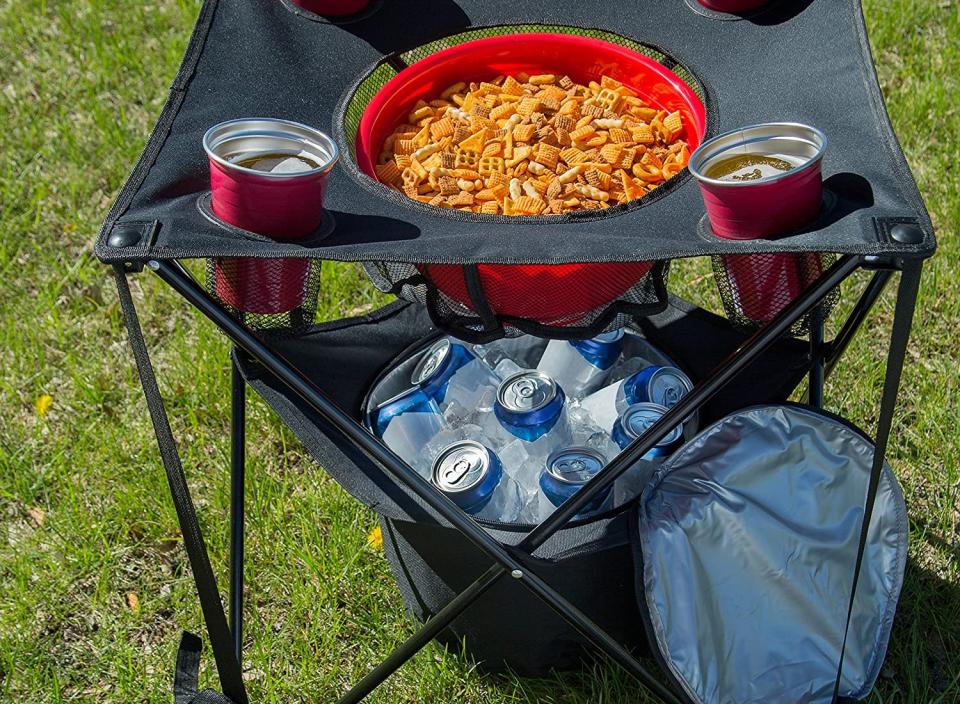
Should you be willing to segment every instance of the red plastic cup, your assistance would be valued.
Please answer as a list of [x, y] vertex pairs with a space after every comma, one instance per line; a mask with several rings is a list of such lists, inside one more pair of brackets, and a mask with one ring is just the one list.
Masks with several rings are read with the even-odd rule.
[[700, 4], [709, 9], [716, 11], [730, 13], [737, 13], [750, 11], [758, 8], [770, 2], [770, 0], [699, 0]]
[[[211, 184], [211, 209], [217, 217], [236, 227], [281, 241], [301, 239], [318, 229], [323, 220], [323, 197], [330, 172], [338, 157], [337, 145], [324, 133], [299, 123], [276, 119], [260, 118], [227, 121], [214, 126], [205, 134], [203, 142], [209, 161]], [[282, 313], [295, 309], [305, 302], [310, 261], [302, 259], [223, 259], [216, 262], [214, 273], [217, 295], [227, 304], [241, 311], [259, 313]], [[266, 155], [301, 157], [315, 164], [314, 169], [267, 172], [239, 164]]]
[[357, 13], [364, 9], [370, 2], [370, 0], [291, 0], [297, 5], [308, 11], [327, 16], [344, 16]]
[[[775, 237], [802, 226], [816, 218], [822, 203], [822, 160], [827, 144], [826, 136], [817, 128], [794, 123], [767, 123], [731, 131], [703, 143], [690, 158], [690, 170], [698, 180], [713, 232], [719, 238], [744, 240]], [[763, 254], [728, 256], [723, 257], [736, 305], [752, 320], [767, 322], [802, 292], [821, 273], [819, 254]], [[723, 180], [709, 176], [712, 167], [723, 159], [746, 154], [756, 154], [780, 158], [793, 164], [794, 168], [778, 174], [754, 180], [740, 181]]]

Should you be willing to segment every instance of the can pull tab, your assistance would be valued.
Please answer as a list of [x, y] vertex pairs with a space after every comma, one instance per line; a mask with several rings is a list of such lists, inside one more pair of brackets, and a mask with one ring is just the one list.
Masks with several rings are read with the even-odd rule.
[[527, 399], [532, 398], [536, 392], [536, 385], [531, 380], [521, 380], [515, 385], [516, 392], [519, 397]]
[[456, 485], [464, 478], [471, 468], [471, 463], [464, 459], [460, 459], [451, 467], [445, 472], [444, 480], [451, 485]]
[[558, 474], [566, 476], [575, 477], [582, 476], [587, 469], [586, 463], [581, 459], [559, 459], [555, 465], [555, 470]]
[[681, 399], [681, 395], [678, 389], [674, 387], [668, 387], [664, 393], [664, 406], [670, 407], [676, 404]]

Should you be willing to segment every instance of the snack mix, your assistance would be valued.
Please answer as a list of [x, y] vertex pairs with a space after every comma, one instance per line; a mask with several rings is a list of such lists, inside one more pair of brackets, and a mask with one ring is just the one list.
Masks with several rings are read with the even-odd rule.
[[491, 215], [556, 215], [578, 210], [604, 209], [642, 197], [682, 170], [690, 157], [679, 112], [668, 113], [649, 106], [627, 86], [607, 76], [586, 85], [574, 83], [568, 76], [518, 74], [484, 82], [449, 86], [435, 101], [419, 101], [408, 114], [408, 121], [386, 138], [375, 169], [379, 180], [415, 200], [435, 206]]

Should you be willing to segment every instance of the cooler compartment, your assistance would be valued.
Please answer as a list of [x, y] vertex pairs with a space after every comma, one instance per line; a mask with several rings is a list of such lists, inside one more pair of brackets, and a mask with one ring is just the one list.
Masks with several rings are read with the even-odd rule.
[[[414, 496], [385, 477], [378, 466], [344, 440], [284, 384], [241, 356], [238, 361], [247, 381], [295, 432], [313, 456], [348, 492], [382, 516], [386, 553], [408, 609], [421, 620], [442, 609], [454, 592], [467, 584], [488, 567], [470, 542], [420, 503]], [[275, 343], [278, 353], [305, 372], [331, 399], [362, 423], [367, 392], [390, 368], [441, 335], [422, 306], [398, 301], [366, 316], [312, 326], [296, 336], [280, 337]], [[624, 501], [620, 507], [590, 518], [576, 520], [553, 536], [528, 560], [530, 566], [617, 637], [641, 648], [643, 640], [636, 601], [625, 521], [631, 501]], [[510, 668], [528, 675], [545, 675], [550, 669], [574, 667], [586, 649], [584, 640], [551, 611], [512, 580], [504, 580], [455, 622], [442, 638], [453, 649], [465, 644], [465, 653], [490, 670]], [[672, 297], [665, 312], [640, 321], [633, 329], [686, 370], [695, 381], [705, 376], [746, 338], [726, 320]], [[740, 381], [718, 395], [701, 411], [700, 424], [707, 424], [742, 406], [785, 399], [809, 370], [808, 344], [800, 340], [782, 339], [745, 371]], [[527, 528], [481, 524], [502, 543], [516, 544]], [[596, 574], [610, 575], [597, 581]]]

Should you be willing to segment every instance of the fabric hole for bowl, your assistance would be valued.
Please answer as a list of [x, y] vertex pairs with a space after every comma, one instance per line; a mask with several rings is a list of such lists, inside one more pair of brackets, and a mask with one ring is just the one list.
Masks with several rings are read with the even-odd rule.
[[[348, 145], [362, 172], [375, 179], [373, 167], [385, 137], [402, 122], [416, 101], [433, 99], [448, 86], [459, 81], [486, 80], [498, 75], [521, 72], [566, 74], [582, 84], [606, 74], [630, 86], [649, 104], [669, 111], [680, 110], [685, 126], [685, 138], [692, 149], [698, 145], [706, 129], [702, 88], [680, 66], [670, 70], [661, 62], [668, 58], [660, 52], [610, 33], [567, 27], [526, 25], [490, 28], [448, 38], [402, 55], [401, 60], [415, 63], [398, 74], [381, 66], [359, 85], [345, 112], [347, 136], [356, 140]], [[652, 262], [616, 264], [510, 265], [481, 264], [476, 269], [477, 283], [483, 294], [485, 310], [480, 310], [467, 285], [464, 268], [454, 265], [429, 265], [418, 268], [425, 279], [445, 296], [476, 315], [491, 314], [497, 318], [530, 320], [534, 325], [563, 328], [597, 318], [600, 311], [629, 292], [651, 272]]]

